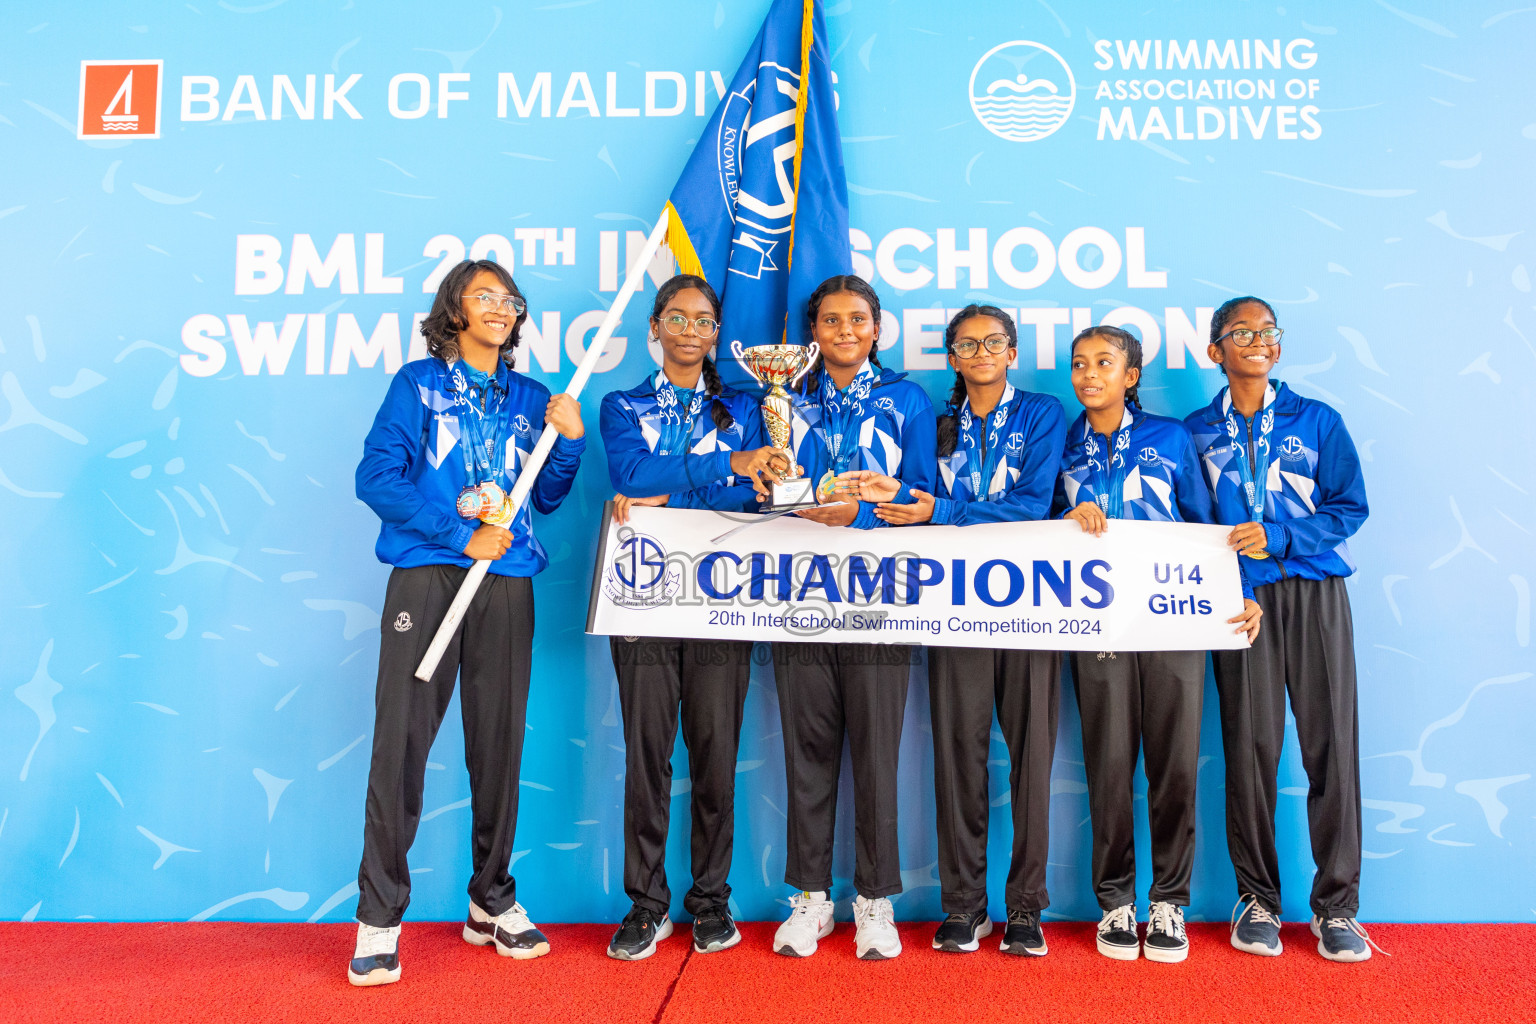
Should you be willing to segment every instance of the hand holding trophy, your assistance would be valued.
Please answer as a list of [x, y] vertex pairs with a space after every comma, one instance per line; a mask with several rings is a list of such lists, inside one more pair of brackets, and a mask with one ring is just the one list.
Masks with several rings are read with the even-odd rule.
[[812, 507], [817, 504], [812, 480], [798, 475], [791, 449], [791, 401], [785, 386], [795, 386], [813, 366], [820, 352], [815, 341], [806, 346], [784, 344], [755, 346], [745, 349], [737, 339], [731, 346], [732, 354], [767, 391], [760, 406], [771, 445], [785, 453], [789, 468], [783, 478], [769, 485], [769, 497], [764, 506], [765, 512], [780, 512]]

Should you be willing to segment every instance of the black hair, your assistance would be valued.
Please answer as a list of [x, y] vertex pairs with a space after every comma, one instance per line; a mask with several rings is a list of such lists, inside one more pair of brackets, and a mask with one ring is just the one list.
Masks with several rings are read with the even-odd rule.
[[[1009, 343], [1009, 350], [1017, 349], [1017, 328], [1011, 315], [999, 307], [972, 303], [961, 310], [949, 321], [944, 337], [946, 355], [954, 355], [954, 346], [960, 325], [967, 320], [976, 317], [986, 317], [994, 319], [1003, 324]], [[937, 455], [942, 458], [953, 454], [958, 438], [958, 413], [968, 393], [963, 375], [956, 369], [954, 385], [944, 414], [937, 419]]]
[[[1268, 312], [1272, 320], [1278, 321], [1273, 307], [1263, 299], [1249, 295], [1231, 299], [1221, 304], [1213, 313], [1210, 328], [1210, 344], [1218, 346], [1220, 338], [1226, 333], [1226, 325], [1235, 318], [1239, 307], [1249, 303], [1259, 304]], [[1224, 363], [1219, 363], [1219, 367], [1224, 377], [1227, 371]]]
[[463, 311], [462, 296], [477, 274], [483, 271], [491, 272], [497, 277], [506, 293], [525, 301], [524, 311], [516, 317], [507, 341], [500, 346], [499, 358], [509, 366], [513, 364], [515, 348], [519, 342], [520, 329], [528, 317], [526, 299], [513, 281], [511, 273], [494, 260], [464, 260], [453, 267], [442, 279], [429, 313], [422, 323], [421, 331], [431, 355], [451, 364], [460, 357], [458, 335], [469, 328], [469, 322]]
[[[876, 336], [868, 357], [874, 368], [883, 369], [878, 353], [879, 347], [879, 331], [882, 321], [882, 309], [878, 295], [869, 283], [857, 275], [836, 275], [823, 281], [813, 292], [806, 304], [806, 328], [808, 341], [813, 339], [822, 302], [830, 295], [846, 292], [861, 298], [869, 305], [876, 330]], [[807, 373], [803, 386], [807, 394], [819, 390], [820, 373]]]
[[[680, 291], [690, 289], [699, 290], [710, 304], [717, 326], [721, 321], [722, 304], [715, 291], [704, 278], [689, 274], [680, 274], [672, 277], [659, 287], [653, 305], [651, 320], [659, 336], [661, 329], [657, 323], [669, 303]], [[723, 385], [714, 362], [706, 355], [701, 366], [701, 373], [707, 393], [712, 396], [711, 417], [718, 430], [725, 431], [734, 426], [734, 419], [726, 405], [720, 398]]]
[[[1114, 346], [1122, 350], [1126, 356], [1126, 370], [1135, 369], [1142, 372], [1143, 355], [1141, 343], [1134, 335], [1120, 328], [1107, 325], [1101, 325], [1096, 327], [1090, 327], [1082, 331], [1074, 337], [1069, 351], [1075, 353], [1075, 348], [1080, 342], [1096, 336], [1109, 339]], [[1140, 406], [1138, 390], [1139, 392], [1140, 374], [1137, 383], [1126, 388], [1125, 401]]]

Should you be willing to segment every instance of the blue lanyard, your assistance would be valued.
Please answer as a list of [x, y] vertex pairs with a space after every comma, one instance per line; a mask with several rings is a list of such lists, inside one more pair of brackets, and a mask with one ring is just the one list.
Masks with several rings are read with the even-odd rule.
[[503, 465], [497, 462], [497, 454], [501, 449], [507, 424], [503, 408], [506, 392], [492, 375], [482, 372], [460, 361], [453, 366], [453, 382], [460, 429], [467, 486], [475, 486], [481, 483], [498, 481], [503, 474]]
[[1120, 425], [1103, 446], [1085, 415], [1085, 454], [1088, 458], [1089, 475], [1096, 501], [1109, 519], [1123, 519], [1123, 487], [1128, 467], [1126, 456], [1130, 446], [1130, 438], [1133, 416], [1127, 404]]
[[1258, 437], [1254, 439], [1254, 464], [1250, 468], [1245, 436], [1251, 421], [1241, 415], [1232, 402], [1229, 389], [1223, 389], [1222, 397], [1226, 415], [1226, 426], [1229, 437], [1237, 451], [1237, 466], [1244, 493], [1245, 504], [1252, 522], [1262, 522], [1266, 495], [1268, 468], [1271, 456], [1271, 435], [1273, 427], [1275, 390], [1273, 385], [1267, 385], [1262, 408], [1255, 418], [1258, 426]]
[[846, 471], [851, 463], [858, 446], [849, 437], [862, 420], [864, 400], [868, 398], [875, 377], [867, 362], [846, 388], [839, 392], [828, 371], [822, 370], [820, 386], [820, 397], [823, 413], [823, 438], [832, 466], [831, 472], [835, 475]]
[[664, 373], [660, 373], [656, 389], [657, 404], [661, 414], [662, 426], [655, 455], [674, 455], [683, 453], [691, 436], [694, 421], [702, 409], [707, 392], [703, 389], [684, 389], [675, 387]]
[[[999, 442], [1001, 430], [1007, 419], [1008, 409], [1015, 394], [1010, 384], [993, 412], [981, 422], [981, 430], [974, 430], [977, 418], [973, 415], [968, 397], [962, 410], [959, 426], [966, 450], [973, 501], [991, 501], [991, 486], [1001, 446]], [[997, 493], [1002, 493], [1006, 488], [1001, 486]], [[982, 453], [978, 460], [978, 450]]]

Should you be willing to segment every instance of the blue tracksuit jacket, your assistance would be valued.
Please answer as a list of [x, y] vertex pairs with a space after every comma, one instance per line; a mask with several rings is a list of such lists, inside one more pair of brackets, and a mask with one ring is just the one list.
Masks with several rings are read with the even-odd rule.
[[[383, 520], [375, 552], [380, 561], [401, 568], [438, 564], [472, 565], [463, 550], [480, 521], [458, 516], [455, 503], [466, 482], [455, 390], [449, 364], [435, 357], [407, 363], [396, 373], [364, 443], [364, 454], [356, 472], [356, 495]], [[501, 558], [492, 562], [489, 571], [504, 576], [533, 576], [546, 567], [549, 558], [534, 535], [529, 504], [545, 515], [556, 511], [571, 488], [586, 438], [572, 440], [559, 436], [512, 528], [512, 545]], [[507, 393], [501, 410], [511, 427], [502, 433], [508, 440], [498, 458], [499, 483], [509, 494], [544, 425], [544, 412], [551, 395], [547, 387], [502, 364], [494, 380]]]
[[608, 460], [610, 480], [616, 491], [631, 498], [669, 494], [668, 507], [752, 511], [759, 508], [752, 485], [731, 475], [730, 456], [734, 452], [759, 448], [767, 444], [758, 399], [726, 386], [718, 397], [731, 414], [735, 424], [727, 431], [718, 430], [711, 414], [712, 400], [707, 400], [693, 423], [686, 454], [659, 456], [653, 454], [663, 432], [663, 412], [656, 399], [661, 370], [630, 390], [611, 392], [602, 399], [600, 429]]
[[[958, 436], [953, 454], [938, 458], [938, 488], [931, 522], [935, 524], [968, 525], [978, 523], [1044, 519], [1049, 512], [1064, 445], [1066, 426], [1062, 404], [1052, 396], [1015, 389], [1008, 384], [996, 408], [985, 417], [972, 417], [968, 398], [959, 409], [947, 405], [944, 414], [957, 416]], [[967, 432], [978, 439], [977, 454], [993, 449], [997, 452], [990, 480], [981, 481], [981, 495], [974, 493], [972, 473], [984, 473], [984, 468], [967, 464], [972, 456], [964, 441]]]
[[[1345, 541], [1359, 530], [1369, 514], [1359, 456], [1339, 414], [1325, 403], [1298, 396], [1283, 383], [1277, 383], [1264, 511], [1267, 559], [1240, 558], [1245, 572], [1257, 586], [1291, 576], [1313, 579], [1350, 575], [1356, 570]], [[1205, 468], [1205, 480], [1215, 500], [1217, 521], [1233, 526], [1250, 519], [1235, 458], [1251, 458], [1246, 435], [1234, 443], [1225, 428], [1228, 392], [1224, 387], [1211, 403], [1184, 419]], [[1244, 421], [1246, 431], [1254, 430], [1253, 421]]]
[[[925, 391], [903, 373], [881, 368], [863, 405], [863, 414], [855, 428], [857, 448], [847, 470], [872, 470], [895, 477], [909, 487], [933, 493], [936, 456], [936, 419], [932, 403]], [[792, 392], [791, 445], [797, 462], [814, 482], [832, 467], [826, 441], [823, 410], [819, 389]], [[851, 527], [869, 529], [887, 526], [874, 515], [875, 504], [863, 501]], [[820, 375], [820, 367], [811, 372]]]

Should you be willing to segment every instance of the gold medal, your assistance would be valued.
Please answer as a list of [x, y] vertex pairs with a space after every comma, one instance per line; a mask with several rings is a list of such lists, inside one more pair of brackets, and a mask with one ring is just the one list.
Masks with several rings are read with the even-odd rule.
[[490, 516], [498, 513], [506, 498], [505, 492], [494, 482], [487, 481], [480, 484], [478, 490], [479, 504], [477, 517], [485, 520]]
[[1258, 559], [1265, 559], [1270, 557], [1266, 550], [1261, 549], [1257, 551], [1247, 553], [1247, 557]]
[[819, 481], [816, 490], [817, 499], [821, 503], [828, 503], [837, 499], [836, 486], [836, 475], [829, 469]]

